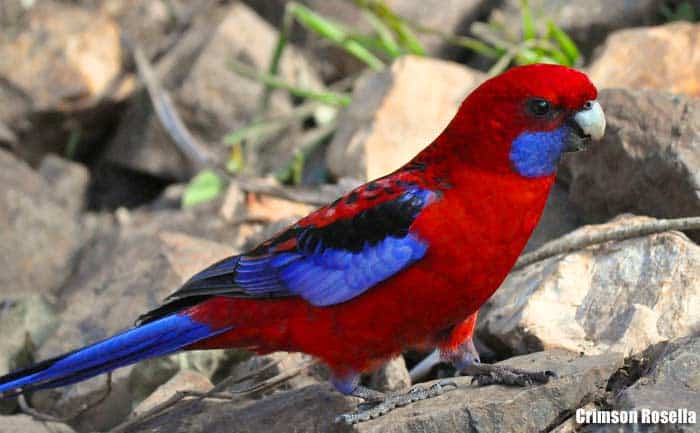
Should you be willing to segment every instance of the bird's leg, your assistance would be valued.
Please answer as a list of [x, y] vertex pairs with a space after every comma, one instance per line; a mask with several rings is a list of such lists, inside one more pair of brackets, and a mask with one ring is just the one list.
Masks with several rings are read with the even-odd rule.
[[339, 378], [334, 377], [331, 381], [337, 390], [346, 395], [354, 396], [366, 400], [354, 412], [340, 415], [334, 421], [349, 424], [354, 424], [379, 417], [398, 407], [402, 407], [417, 401], [435, 397], [444, 393], [451, 387], [457, 388], [455, 382], [444, 380], [427, 387], [414, 386], [404, 393], [384, 393], [359, 385], [359, 375], [354, 374]]
[[526, 386], [547, 383], [550, 378], [557, 378], [556, 373], [552, 371], [526, 371], [511, 367], [486, 364], [481, 364], [478, 352], [473, 342], [473, 334], [478, 312], [475, 312], [463, 322], [454, 327], [448, 339], [440, 347], [441, 357], [443, 361], [451, 362], [457, 370], [458, 374], [472, 376], [472, 381], [481, 386], [496, 384], [515, 386]]

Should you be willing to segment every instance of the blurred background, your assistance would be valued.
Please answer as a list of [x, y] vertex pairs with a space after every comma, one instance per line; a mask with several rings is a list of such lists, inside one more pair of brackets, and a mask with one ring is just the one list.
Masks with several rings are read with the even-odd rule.
[[[563, 162], [545, 214], [526, 251], [531, 251], [557, 238], [595, 233], [634, 223], [700, 215], [700, 0], [303, 0], [295, 3], [282, 0], [0, 0], [0, 333], [0, 373], [88, 344], [125, 328], [194, 273], [211, 262], [249, 248], [310, 211], [363, 182], [395, 170], [426, 145], [444, 128], [465, 96], [482, 81], [515, 65], [546, 62], [584, 69], [598, 87], [609, 124], [605, 140], [588, 152], [569, 156]], [[615, 351], [636, 355], [663, 341], [697, 332], [700, 314], [699, 231], [687, 230], [617, 242], [539, 262], [514, 272], [481, 315], [478, 346], [486, 362], [557, 347], [592, 356]], [[287, 372], [306, 362], [304, 356], [277, 354], [259, 358], [234, 350], [180, 355], [123, 369], [115, 374], [111, 392], [101, 404], [87, 404], [102, 395], [105, 381], [98, 379], [66, 389], [33, 394], [30, 403], [40, 411], [70, 418], [67, 422], [77, 432], [106, 431], [169, 396], [172, 389], [207, 389], [229, 375], [244, 376], [272, 359], [279, 364], [245, 383], [249, 384]], [[387, 390], [411, 384], [409, 372], [427, 353], [407, 353], [368, 381]], [[32, 426], [14, 401], [1, 403], [0, 425]], [[283, 389], [300, 389], [323, 380], [324, 370], [316, 366], [283, 383]], [[629, 386], [644, 373], [638, 358], [628, 358], [628, 378], [614, 386]], [[447, 365], [432, 366], [413, 382], [452, 373]], [[312, 417], [307, 431], [326, 431], [323, 422]], [[153, 392], [169, 380], [170, 391]]]

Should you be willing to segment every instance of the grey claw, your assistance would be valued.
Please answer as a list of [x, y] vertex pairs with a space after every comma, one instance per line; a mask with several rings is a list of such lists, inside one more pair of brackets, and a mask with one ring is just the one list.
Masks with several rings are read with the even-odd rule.
[[419, 386], [414, 387], [404, 394], [396, 394], [387, 396], [385, 400], [373, 405], [370, 407], [366, 404], [359, 405], [357, 410], [352, 413], [339, 415], [335, 419], [335, 423], [343, 423], [351, 425], [379, 417], [389, 412], [398, 407], [402, 407], [408, 405], [417, 401], [432, 398], [441, 395], [448, 391], [450, 387], [457, 388], [458, 385], [453, 380], [441, 380], [427, 388]]

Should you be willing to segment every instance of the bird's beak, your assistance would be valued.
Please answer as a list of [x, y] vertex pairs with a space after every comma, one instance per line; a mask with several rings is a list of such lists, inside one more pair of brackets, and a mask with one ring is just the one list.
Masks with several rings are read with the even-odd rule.
[[583, 108], [574, 115], [571, 122], [572, 132], [568, 138], [567, 142], [566, 151], [569, 152], [583, 150], [588, 147], [592, 140], [600, 140], [604, 134], [606, 123], [605, 115], [598, 101], [593, 100], [586, 103]]

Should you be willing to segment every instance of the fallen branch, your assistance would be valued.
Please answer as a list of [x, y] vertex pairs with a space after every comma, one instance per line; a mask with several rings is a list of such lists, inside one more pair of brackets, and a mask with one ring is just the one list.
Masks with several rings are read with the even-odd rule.
[[138, 74], [145, 85], [151, 102], [160, 123], [169, 136], [176, 145], [198, 169], [215, 165], [213, 155], [194, 138], [182, 121], [176, 110], [169, 94], [162, 86], [149, 61], [138, 44], [132, 41], [125, 40], [125, 45], [130, 49], [137, 67]]
[[533, 252], [522, 255], [518, 260], [512, 270], [517, 270], [539, 261], [558, 255], [569, 253], [595, 245], [611, 241], [620, 241], [673, 230], [679, 231], [700, 229], [700, 216], [674, 219], [660, 219], [632, 225], [625, 225], [598, 232], [581, 234], [574, 237], [567, 236], [551, 242]]

